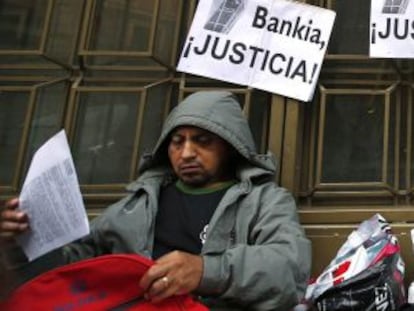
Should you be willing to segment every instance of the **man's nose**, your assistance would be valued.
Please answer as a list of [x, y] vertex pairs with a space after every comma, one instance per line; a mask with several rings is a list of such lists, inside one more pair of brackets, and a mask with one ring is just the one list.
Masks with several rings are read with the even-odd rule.
[[195, 156], [196, 154], [196, 149], [194, 145], [191, 141], [186, 141], [184, 144], [181, 155], [184, 158], [191, 158]]

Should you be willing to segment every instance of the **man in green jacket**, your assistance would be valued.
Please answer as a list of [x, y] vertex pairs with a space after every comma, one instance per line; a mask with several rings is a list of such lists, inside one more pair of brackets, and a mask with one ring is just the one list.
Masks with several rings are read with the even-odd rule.
[[[289, 311], [304, 294], [310, 270], [311, 248], [299, 223], [294, 199], [286, 190], [277, 186], [274, 181], [275, 167], [271, 156], [257, 153], [251, 132], [237, 100], [231, 93], [223, 91], [204, 91], [192, 94], [173, 109], [165, 123], [159, 140], [152, 153], [143, 156], [138, 179], [128, 186], [129, 195], [111, 206], [91, 222], [91, 233], [79, 241], [70, 244], [59, 250], [66, 263], [110, 253], [136, 253], [153, 258], [156, 262], [140, 280], [140, 286], [146, 290], [146, 297], [155, 302], [176, 294], [193, 293], [214, 310], [270, 310]], [[18, 198], [7, 202], [0, 220], [0, 233], [3, 238], [13, 237], [29, 228], [28, 216], [18, 210]]]

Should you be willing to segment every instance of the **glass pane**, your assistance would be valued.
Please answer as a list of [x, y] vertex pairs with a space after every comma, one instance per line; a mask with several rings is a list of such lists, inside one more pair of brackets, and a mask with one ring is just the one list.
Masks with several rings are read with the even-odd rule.
[[55, 2], [47, 40], [47, 45], [46, 49], [47, 55], [66, 64], [72, 64], [73, 60], [70, 58], [75, 54], [77, 35], [80, 27], [84, 0], [59, 0]]
[[152, 88], [148, 91], [147, 98], [147, 103], [145, 111], [144, 110], [143, 124], [141, 128], [140, 140], [139, 153], [140, 157], [143, 153], [152, 151], [161, 133], [164, 118], [168, 109], [169, 97], [168, 98], [169, 91], [170, 86], [166, 84], [159, 87]]
[[150, 58], [136, 57], [129, 57], [113, 55], [114, 56], [95, 56], [87, 57], [87, 64], [98, 66], [123, 66], [127, 67], [134, 66], [155, 67], [160, 65], [155, 60]]
[[174, 54], [173, 53], [177, 47], [174, 47], [175, 34], [180, 22], [177, 18], [178, 13], [178, 9], [181, 4], [179, 0], [171, 0], [167, 1], [160, 1], [160, 7], [159, 18], [157, 24], [157, 28], [155, 40], [155, 50], [158, 58], [162, 60], [165, 63], [171, 65], [175, 63], [175, 59], [173, 59]]
[[21, 141], [24, 123], [24, 119], [29, 98], [29, 93], [19, 92], [13, 92], [1, 91], [0, 94], [0, 185], [11, 185], [17, 162], [19, 145]]
[[33, 0], [29, 1], [25, 0], [3, 0], [0, 5], [0, 49], [12, 50], [21, 49], [34, 50], [40, 48], [40, 41], [42, 34], [48, 1], [46, 0]]
[[93, 50], [132, 51], [144, 51], [148, 50], [150, 37], [150, 27], [154, 12], [154, 1], [128, 0], [98, 0], [96, 3], [96, 9], [91, 31], [92, 34], [88, 49]]
[[29, 137], [29, 141], [26, 153], [25, 167], [24, 171], [27, 171], [34, 153], [43, 143], [59, 131], [63, 126], [62, 122], [66, 98], [66, 90], [67, 84], [61, 83], [39, 89], [36, 98], [36, 104]]
[[75, 137], [73, 143], [73, 147], [74, 159], [78, 172], [80, 183], [85, 184], [125, 183], [129, 181], [132, 154], [138, 109], [138, 105], [140, 97], [139, 94], [102, 92], [103, 93], [82, 93], [80, 99], [78, 117], [75, 124], [76, 128]]
[[367, 55], [369, 50], [369, 31], [370, 9], [370, 1], [352, 0], [337, 0], [334, 9], [337, 14], [330, 40], [328, 48], [328, 54], [360, 54]]
[[255, 92], [252, 97], [251, 100], [249, 116], [249, 124], [251, 128], [254, 139], [258, 152], [264, 153], [267, 152], [267, 138], [266, 140], [267, 133], [270, 104], [271, 97], [269, 93], [261, 92]]
[[[24, 68], [24, 75], [33, 74], [33, 72], [28, 71], [26, 68], [35, 65], [42, 66], [42, 68], [53, 69], [59, 69], [58, 65], [51, 62], [40, 55], [2, 55], [0, 58], [1, 65], [6, 67], [6, 69], [8, 65], [18, 65], [18, 68]], [[35, 74], [38, 75], [38, 73]]]
[[324, 130], [324, 138], [322, 165], [322, 182], [328, 183], [341, 182], [377, 182], [381, 181], [382, 174], [383, 144], [384, 118], [384, 99], [378, 96], [373, 96], [339, 95], [337, 96], [328, 96], [329, 102], [326, 106], [326, 118]]

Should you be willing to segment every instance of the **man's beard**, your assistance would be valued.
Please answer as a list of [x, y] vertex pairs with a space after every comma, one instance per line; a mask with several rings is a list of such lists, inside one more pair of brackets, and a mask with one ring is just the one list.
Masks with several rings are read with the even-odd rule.
[[185, 174], [181, 176], [180, 177], [181, 181], [186, 185], [193, 187], [202, 187], [210, 183], [213, 179], [211, 175], [207, 174]]

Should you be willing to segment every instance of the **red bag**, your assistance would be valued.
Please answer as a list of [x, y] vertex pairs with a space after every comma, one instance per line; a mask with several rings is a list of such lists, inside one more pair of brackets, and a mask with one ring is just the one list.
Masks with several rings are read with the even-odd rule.
[[118, 254], [116, 255], [107, 255], [81, 261], [53, 269], [34, 278], [13, 291], [6, 301], [0, 303], [0, 310], [7, 311], [23, 311], [27, 310], [36, 311], [70, 311], [137, 310], [156, 310], [175, 311], [179, 310], [204, 311], [208, 310], [205, 306], [197, 302], [189, 295], [173, 296], [157, 304], [153, 304], [143, 298], [143, 291], [139, 286], [139, 279], [154, 262], [138, 255], [126, 254]]

